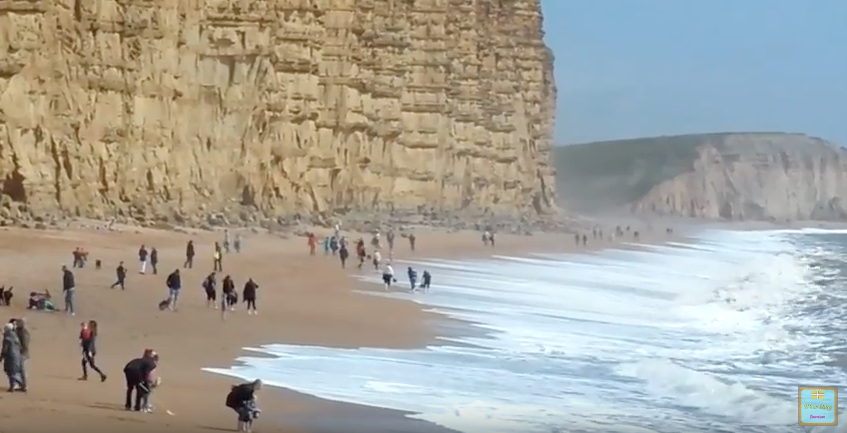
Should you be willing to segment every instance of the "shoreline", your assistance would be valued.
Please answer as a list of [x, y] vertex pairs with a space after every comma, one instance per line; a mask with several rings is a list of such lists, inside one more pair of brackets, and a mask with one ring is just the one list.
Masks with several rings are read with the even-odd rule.
[[[131, 228], [122, 233], [88, 230], [27, 230], [9, 229], [0, 231], [0, 271], [9, 276], [4, 284], [17, 286], [13, 307], [3, 307], [8, 317], [26, 316], [33, 335], [32, 356], [28, 368], [31, 384], [29, 394], [0, 396], [10, 415], [0, 415], [8, 431], [27, 432], [74, 423], [80, 428], [109, 426], [131, 432], [162, 426], [204, 431], [234, 428], [234, 418], [222, 403], [232, 379], [200, 370], [205, 367], [231, 368], [234, 359], [244, 355], [243, 348], [279, 343], [332, 347], [378, 347], [404, 349], [424, 346], [438, 340], [429, 322], [444, 319], [440, 314], [425, 312], [418, 303], [354, 293], [348, 273], [323, 257], [308, 257], [305, 239], [246, 234], [244, 254], [225, 257], [225, 270], [232, 268], [238, 289], [248, 275], [260, 283], [259, 316], [246, 316], [241, 310], [222, 323], [219, 313], [205, 310], [199, 285], [210, 265], [211, 243], [221, 238], [221, 233], [179, 233]], [[343, 428], [358, 419], [372, 423], [374, 419], [384, 420], [391, 431], [398, 431], [400, 421], [414, 431], [433, 431], [442, 427], [407, 417], [405, 412], [323, 400], [284, 388], [261, 394], [261, 405], [273, 423], [258, 421], [257, 432], [333, 432], [333, 425], [316, 425], [336, 416]], [[500, 236], [495, 250], [482, 250], [477, 232], [444, 233], [435, 230], [418, 234], [418, 256], [445, 258], [479, 258], [524, 252], [585, 252], [591, 249], [572, 248], [572, 235]], [[163, 386], [153, 397], [155, 414], [128, 413], [123, 410], [120, 366], [149, 346], [160, 352]], [[61, 264], [70, 263], [70, 251], [81, 244], [91, 252], [89, 267], [99, 257], [105, 261], [103, 270], [85, 269], [77, 271], [77, 317], [22, 310], [28, 291], [50, 289], [61, 307], [61, 297], [57, 292]], [[111, 372], [107, 383], [76, 382], [79, 370], [76, 330], [80, 320], [96, 319], [101, 325], [98, 361]], [[185, 240], [193, 237], [198, 248], [197, 269], [185, 272], [182, 306], [177, 313], [157, 312], [155, 304], [165, 296], [163, 277], [182, 261]], [[141, 243], [158, 247], [162, 263], [169, 263], [158, 276], [137, 276], [135, 253]], [[127, 291], [109, 290], [116, 260], [123, 260], [129, 271]], [[404, 259], [404, 240], [398, 236], [398, 259]], [[166, 416], [165, 409], [177, 415]]]

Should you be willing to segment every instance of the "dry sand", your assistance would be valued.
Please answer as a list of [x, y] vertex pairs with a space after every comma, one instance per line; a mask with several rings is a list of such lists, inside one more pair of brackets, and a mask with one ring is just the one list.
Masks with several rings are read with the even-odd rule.
[[[239, 290], [249, 276], [260, 285], [258, 300], [259, 316], [247, 316], [242, 308], [223, 321], [218, 311], [207, 309], [200, 283], [211, 269], [212, 243], [223, 238], [220, 233], [200, 232], [191, 234], [137, 229], [114, 232], [87, 229], [45, 230], [4, 229], [0, 234], [0, 285], [16, 286], [13, 307], [0, 307], [6, 318], [25, 316], [32, 336], [28, 394], [0, 392], [0, 432], [35, 432], [50, 428], [74, 428], [87, 431], [101, 427], [126, 433], [148, 431], [155, 427], [176, 428], [192, 431], [232, 431], [235, 426], [234, 414], [224, 407], [224, 398], [234, 380], [200, 371], [202, 367], [229, 367], [245, 346], [280, 343], [352, 347], [370, 346], [396, 348], [418, 347], [433, 341], [431, 322], [439, 318], [421, 311], [417, 304], [352, 293], [351, 270], [342, 270], [334, 258], [308, 256], [305, 239], [246, 233], [243, 253], [226, 255], [223, 272], [232, 275]], [[409, 432], [445, 430], [430, 424], [406, 419], [398, 412], [326, 401], [286, 390], [268, 389], [260, 397], [263, 415], [255, 427], [255, 432], [344, 432], [357, 430]], [[449, 233], [418, 230], [418, 252], [410, 253], [406, 240], [398, 237], [395, 258], [422, 257], [477, 257], [535, 251], [585, 251], [573, 246], [573, 235], [499, 236], [496, 249], [483, 249], [478, 232]], [[127, 361], [140, 355], [145, 348], [154, 348], [161, 356], [159, 373], [164, 383], [154, 396], [155, 414], [127, 412], [123, 409], [124, 385], [122, 369]], [[24, 310], [28, 292], [50, 290], [61, 309], [61, 266], [71, 264], [71, 250], [80, 245], [91, 251], [87, 268], [75, 271], [77, 283], [77, 316]], [[98, 363], [110, 376], [106, 382], [76, 380], [81, 375], [78, 323], [91, 319], [99, 321]], [[185, 242], [193, 238], [198, 252], [194, 270], [183, 270], [183, 288], [179, 312], [159, 312], [156, 304], [166, 297], [165, 276], [183, 263]], [[160, 256], [159, 275], [138, 275], [137, 250], [141, 244], [158, 248]], [[114, 268], [121, 259], [130, 270], [126, 291], [108, 288], [114, 280]], [[664, 229], [642, 233], [642, 242], [661, 242], [666, 239]], [[103, 270], [94, 270], [94, 259], [104, 260]], [[595, 248], [611, 246], [612, 242], [590, 242]]]

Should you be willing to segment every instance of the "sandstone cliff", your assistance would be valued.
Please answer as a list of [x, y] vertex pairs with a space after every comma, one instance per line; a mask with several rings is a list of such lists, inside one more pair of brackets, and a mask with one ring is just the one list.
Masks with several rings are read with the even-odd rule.
[[624, 210], [645, 214], [738, 220], [847, 220], [847, 151], [824, 140], [797, 134], [765, 133], [743, 134], [708, 134], [615, 141], [562, 147], [555, 149], [558, 191], [566, 206], [586, 212], [607, 212]]
[[555, 101], [551, 54], [542, 41], [540, 0], [78, 0], [0, 0], [0, 169], [4, 205], [37, 215], [58, 213], [100, 218], [116, 215], [156, 218], [246, 207], [268, 215], [365, 210], [430, 209], [518, 212], [533, 209], [538, 213], [553, 207], [553, 170], [548, 165]]

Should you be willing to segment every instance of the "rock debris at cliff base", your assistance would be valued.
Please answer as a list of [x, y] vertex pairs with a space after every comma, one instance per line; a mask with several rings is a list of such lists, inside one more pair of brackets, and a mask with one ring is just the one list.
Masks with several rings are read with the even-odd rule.
[[102, 219], [131, 216], [147, 220], [244, 209], [267, 215], [324, 214], [352, 210], [380, 211], [429, 209], [507, 214], [537, 214], [554, 210], [553, 170], [549, 163], [556, 94], [550, 50], [542, 43], [540, 0], [493, 1], [485, 0], [282, 0], [270, 1], [58, 0], [0, 0], [0, 174], [5, 214], [74, 215]]

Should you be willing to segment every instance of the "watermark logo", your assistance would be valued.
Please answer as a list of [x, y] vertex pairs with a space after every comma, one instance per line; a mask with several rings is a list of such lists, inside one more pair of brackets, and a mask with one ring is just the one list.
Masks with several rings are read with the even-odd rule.
[[799, 387], [798, 394], [798, 419], [800, 425], [819, 426], [828, 426], [837, 425], [838, 417], [838, 390], [834, 387]]

